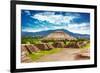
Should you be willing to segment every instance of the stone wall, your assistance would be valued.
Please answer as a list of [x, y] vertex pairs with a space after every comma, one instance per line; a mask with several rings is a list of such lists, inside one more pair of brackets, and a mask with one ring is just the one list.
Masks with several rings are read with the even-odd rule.
[[29, 44], [25, 45], [22, 45], [22, 51], [31, 53], [36, 52], [40, 50], [50, 50], [56, 48], [81, 48], [81, 47], [86, 45], [88, 43], [86, 42], [70, 42], [70, 43], [66, 45], [66, 44], [63, 43], [65, 42], [55, 42], [52, 44], [47, 43], [35, 44], [31, 44], [27, 45]]

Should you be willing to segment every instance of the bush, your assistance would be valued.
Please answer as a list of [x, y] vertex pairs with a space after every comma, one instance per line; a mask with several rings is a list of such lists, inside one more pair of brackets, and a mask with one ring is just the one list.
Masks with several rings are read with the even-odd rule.
[[41, 43], [40, 38], [41, 37], [22, 37], [21, 43], [24, 44], [30, 43], [31, 44], [37, 44]]

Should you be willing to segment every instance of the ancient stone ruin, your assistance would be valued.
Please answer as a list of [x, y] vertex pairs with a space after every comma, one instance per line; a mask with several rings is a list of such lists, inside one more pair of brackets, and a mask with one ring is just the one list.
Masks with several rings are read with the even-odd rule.
[[43, 38], [42, 40], [76, 40], [76, 38], [62, 31], [56, 31], [52, 33]]
[[80, 53], [77, 53], [75, 57], [76, 60], [80, 60], [85, 59], [83, 60], [88, 59], [90, 59], [90, 51], [91, 50], [88, 49], [80, 51]]
[[41, 49], [37, 48], [34, 44], [30, 45], [32, 44], [28, 45], [25, 45], [25, 46], [30, 53], [39, 51]]
[[26, 45], [21, 45], [21, 62], [27, 62], [25, 61], [30, 62], [31, 62], [31, 59], [26, 55], [30, 52], [29, 51], [25, 46]]
[[[56, 31], [46, 36], [41, 39], [41, 43], [37, 44], [22, 44], [21, 49], [22, 61], [26, 60], [25, 59], [24, 57], [27, 56], [27, 53], [31, 54], [38, 51], [43, 50], [50, 50], [56, 48], [79, 48], [86, 45], [87, 43], [87, 41], [74, 41], [77, 40], [75, 37], [73, 37], [66, 33], [62, 31]], [[53, 40], [53, 43], [52, 44], [48, 43], [50, 40]], [[66, 44], [66, 41], [70, 42], [68, 43], [70, 44]], [[47, 42], [42, 42], [45, 41]]]
[[52, 44], [55, 48], [64, 48], [64, 42], [56, 42]]
[[41, 44], [35, 44], [35, 46], [39, 48], [41, 50], [50, 50], [54, 48], [51, 44], [43, 43]]

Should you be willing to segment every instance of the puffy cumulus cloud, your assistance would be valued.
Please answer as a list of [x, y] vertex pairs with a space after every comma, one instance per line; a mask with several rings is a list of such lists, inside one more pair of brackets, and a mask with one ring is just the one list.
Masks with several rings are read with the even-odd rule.
[[31, 15], [30, 11], [28, 10], [24, 10], [24, 13], [28, 14], [26, 15]]
[[[43, 21], [48, 21], [48, 22], [53, 24], [54, 25], [68, 25], [72, 19], [73, 20], [75, 18], [77, 18], [77, 15], [73, 16], [75, 15], [68, 15], [67, 12], [64, 16], [62, 12], [62, 14], [57, 14], [54, 12], [41, 12], [43, 13], [38, 13], [33, 16], [32, 17], [32, 18], [37, 19]], [[79, 16], [79, 15], [78, 14], [78, 16]]]
[[55, 12], [40, 12], [42, 13], [37, 13], [40, 15], [55, 15]]
[[82, 34], [90, 34], [90, 24], [88, 23], [82, 23], [80, 24], [73, 24], [69, 25], [66, 29], [72, 32]]
[[39, 32], [43, 30], [41, 29], [34, 29], [30, 28], [26, 28], [21, 31], [23, 32]]
[[[21, 26], [26, 28], [22, 29], [22, 31], [31, 32], [37, 32], [51, 30], [61, 29], [65, 29], [69, 31], [74, 33], [85, 34], [90, 34], [90, 23], [85, 21], [83, 23], [84, 17], [88, 19], [90, 18], [85, 14], [85, 17], [83, 13], [78, 13], [74, 12], [76, 13], [72, 12], [74, 13], [70, 12], [54, 12], [44, 11], [36, 12], [32, 11], [34, 12], [28, 11], [26, 9], [25, 14], [29, 16], [31, 18], [27, 18], [26, 16], [26, 19], [28, 19], [32, 21], [31, 24], [28, 20], [27, 23], [24, 23], [24, 26]], [[71, 22], [75, 19], [77, 19], [77, 22], [81, 22], [79, 23], [73, 22], [73, 23]], [[25, 18], [23, 19], [25, 22]], [[28, 26], [25, 26], [26, 25]]]
[[67, 16], [72, 16], [78, 17], [82, 16], [78, 13], [72, 13], [68, 12], [64, 14]]

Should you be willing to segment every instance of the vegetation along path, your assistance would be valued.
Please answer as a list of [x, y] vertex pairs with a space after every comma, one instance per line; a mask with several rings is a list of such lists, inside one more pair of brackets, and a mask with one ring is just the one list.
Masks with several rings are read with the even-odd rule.
[[56, 53], [43, 56], [34, 62], [42, 62], [55, 61], [63, 61], [74, 60], [76, 55], [78, 54], [76, 53], [78, 53], [82, 50], [80, 49], [79, 49], [75, 48], [77, 49], [73, 48], [63, 48], [63, 50], [59, 51], [61, 52]]

